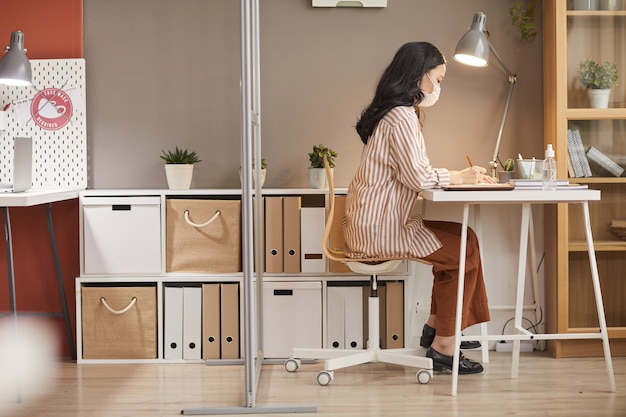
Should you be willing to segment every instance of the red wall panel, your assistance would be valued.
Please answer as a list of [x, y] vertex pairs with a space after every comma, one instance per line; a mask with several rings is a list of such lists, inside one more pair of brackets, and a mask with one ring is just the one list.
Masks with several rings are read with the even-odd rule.
[[18, 1], [3, 1], [0, 10], [0, 45], [3, 49], [9, 42], [11, 32], [18, 29], [25, 33], [25, 45], [28, 57], [32, 59], [77, 58], [83, 57], [83, 19], [82, 0], [20, 0]]
[[[24, 32], [27, 54], [30, 59], [83, 58], [83, 23], [82, 0], [20, 0], [16, 1], [3, 1], [0, 13], [0, 49], [9, 44], [11, 32], [18, 29]], [[61, 303], [57, 283], [44, 206], [10, 208], [14, 250], [17, 308], [19, 312], [61, 312]], [[75, 303], [74, 280], [79, 274], [78, 199], [52, 204], [52, 213], [67, 300], [75, 338]], [[9, 311], [8, 276], [6, 258], [6, 246], [4, 238], [0, 243], [0, 312]], [[62, 356], [70, 356], [63, 318], [52, 318], [51, 322], [57, 332]], [[0, 217], [0, 226], [4, 232], [4, 222]]]

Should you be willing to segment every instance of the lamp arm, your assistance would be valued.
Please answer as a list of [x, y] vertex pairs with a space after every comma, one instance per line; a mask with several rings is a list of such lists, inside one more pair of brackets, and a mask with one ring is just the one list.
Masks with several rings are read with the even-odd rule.
[[500, 126], [496, 144], [491, 162], [490, 161], [491, 175], [495, 179], [498, 164], [497, 160], [501, 141], [507, 116], [514, 86], [517, 81], [517, 75], [512, 73], [508, 67], [504, 63], [494, 47], [489, 43], [490, 49], [505, 72], [508, 78], [509, 86], [503, 114]]
[[496, 58], [499, 63], [509, 78], [514, 77], [516, 77], [503, 61], [498, 53], [491, 43], [490, 41], [489, 43], [489, 48], [490, 50]]

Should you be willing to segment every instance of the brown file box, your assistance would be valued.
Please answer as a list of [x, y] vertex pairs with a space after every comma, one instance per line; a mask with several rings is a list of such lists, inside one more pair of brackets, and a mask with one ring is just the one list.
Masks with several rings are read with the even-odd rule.
[[404, 302], [403, 283], [387, 281], [386, 283], [386, 300], [385, 304], [386, 318], [386, 331], [385, 335], [386, 343], [386, 348], [404, 348]]
[[[156, 286], [111, 287], [81, 286], [82, 324], [82, 359], [153, 359], [157, 357], [157, 317]], [[117, 312], [111, 312], [109, 308]]]
[[239, 302], [239, 283], [222, 283], [220, 296], [221, 306], [220, 310], [221, 326], [221, 359], [236, 359], [240, 357], [239, 352], [240, 339]]
[[[345, 212], [345, 204], [346, 196], [337, 196], [335, 199], [335, 206], [332, 226], [329, 238], [329, 242], [330, 248], [334, 250], [343, 251], [345, 247], [345, 241], [343, 231], [343, 220]], [[329, 268], [330, 272], [350, 272], [350, 270], [344, 263], [331, 260], [329, 262]]]
[[265, 268], [266, 272], [283, 272], [284, 249], [283, 240], [283, 197], [271, 196], [273, 197], [265, 197]]
[[[168, 199], [166, 217], [167, 226], [166, 237], [166, 272], [232, 273], [241, 271], [241, 234], [240, 229], [241, 219], [240, 200], [208, 200]], [[212, 222], [199, 228], [217, 214], [219, 215]], [[188, 212], [188, 222], [185, 217], [185, 212]]]
[[202, 359], [220, 359], [221, 331], [220, 287], [219, 283], [202, 284], [203, 299], [202, 297]]
[[283, 272], [293, 273], [297, 273], [301, 272], [300, 259], [301, 254], [300, 249], [300, 243], [301, 239], [300, 230], [300, 220], [301, 197], [297, 196], [287, 196], [283, 198], [283, 250]]

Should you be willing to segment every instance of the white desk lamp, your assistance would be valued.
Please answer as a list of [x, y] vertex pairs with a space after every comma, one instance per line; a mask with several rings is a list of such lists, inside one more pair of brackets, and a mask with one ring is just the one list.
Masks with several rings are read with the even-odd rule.
[[502, 119], [492, 160], [490, 162], [491, 176], [495, 178], [498, 164], [498, 153], [512, 95], [513, 88], [517, 80], [517, 75], [511, 72], [509, 68], [504, 64], [501, 58], [488, 39], [488, 33], [486, 30], [486, 15], [482, 12], [477, 12], [474, 15], [472, 24], [468, 32], [461, 38], [456, 47], [454, 59], [462, 64], [479, 67], [483, 67], [488, 65], [489, 53], [492, 52], [508, 77], [509, 87]]
[[26, 56], [26, 50], [24, 47], [24, 33], [18, 30], [11, 33], [10, 45], [6, 49], [5, 54], [0, 61], [0, 84], [15, 86], [27, 86], [32, 84], [32, 74], [30, 62]]

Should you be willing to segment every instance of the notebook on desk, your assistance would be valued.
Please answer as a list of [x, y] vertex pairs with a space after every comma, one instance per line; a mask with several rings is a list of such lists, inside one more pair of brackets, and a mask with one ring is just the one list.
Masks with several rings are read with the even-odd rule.
[[12, 183], [0, 183], [0, 192], [8, 193], [23, 192], [29, 190], [32, 186], [32, 138], [19, 137], [14, 139], [14, 152], [12, 172], [13, 174], [13, 179]]
[[515, 188], [512, 184], [504, 183], [494, 183], [496, 184], [488, 183], [479, 183], [477, 184], [463, 184], [443, 186], [441, 188], [447, 191], [495, 191], [512, 190]]

